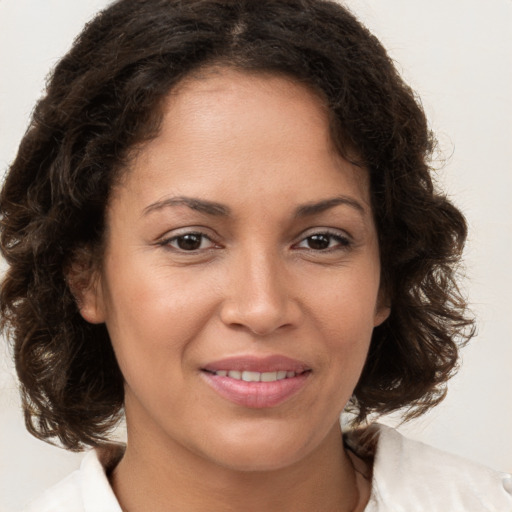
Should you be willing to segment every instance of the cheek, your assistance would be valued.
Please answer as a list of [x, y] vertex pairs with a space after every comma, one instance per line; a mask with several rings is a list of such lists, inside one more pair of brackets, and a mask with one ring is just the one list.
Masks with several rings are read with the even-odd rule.
[[359, 273], [341, 272], [336, 278], [324, 283], [322, 293], [315, 292], [311, 289], [305, 291], [309, 300], [309, 306], [314, 313], [310, 315], [314, 319], [316, 331], [323, 333], [326, 353], [331, 365], [338, 367], [344, 373], [346, 378], [357, 380], [364, 364], [374, 328], [375, 316], [379, 282], [378, 273], [373, 267], [369, 267], [364, 271]]
[[358, 332], [371, 332], [374, 324], [378, 298], [379, 280], [378, 265], [365, 265], [357, 269], [343, 268], [333, 275], [319, 276], [315, 279], [309, 278], [304, 287], [304, 300], [308, 302], [322, 325], [348, 334], [352, 333], [356, 339]]
[[186, 357], [189, 342], [195, 338], [215, 309], [215, 298], [203, 281], [180, 276], [164, 266], [152, 268], [142, 264], [123, 265], [122, 262], [110, 271], [109, 287], [104, 287], [107, 327], [121, 368], [126, 379], [131, 371], [156, 373], [167, 371], [170, 362], [174, 365], [181, 365]]

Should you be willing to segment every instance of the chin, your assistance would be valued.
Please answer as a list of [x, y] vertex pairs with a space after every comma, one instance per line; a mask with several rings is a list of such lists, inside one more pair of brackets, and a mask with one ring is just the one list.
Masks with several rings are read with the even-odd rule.
[[223, 432], [215, 444], [208, 447], [211, 459], [221, 466], [231, 470], [244, 472], [255, 471], [271, 471], [278, 470], [291, 466], [308, 455], [310, 452], [314, 451], [315, 445], [311, 436], [297, 435], [297, 433], [288, 432], [283, 428], [275, 430], [262, 427], [236, 433], [230, 432]]

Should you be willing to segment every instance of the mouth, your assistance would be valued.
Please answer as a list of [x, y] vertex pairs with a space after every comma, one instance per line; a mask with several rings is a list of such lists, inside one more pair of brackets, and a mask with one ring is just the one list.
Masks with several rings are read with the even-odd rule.
[[293, 397], [303, 389], [309, 380], [312, 369], [303, 363], [283, 356], [272, 356], [264, 358], [249, 357], [242, 357], [230, 358], [208, 364], [201, 368], [201, 374], [209, 386], [221, 397], [239, 406], [250, 408], [269, 408], [278, 406]]
[[214, 371], [203, 370], [214, 375], [222, 377], [228, 377], [232, 379], [239, 380], [246, 382], [274, 382], [295, 377], [305, 372], [299, 372], [283, 370], [270, 372], [247, 371], [233, 370], [222, 370]]

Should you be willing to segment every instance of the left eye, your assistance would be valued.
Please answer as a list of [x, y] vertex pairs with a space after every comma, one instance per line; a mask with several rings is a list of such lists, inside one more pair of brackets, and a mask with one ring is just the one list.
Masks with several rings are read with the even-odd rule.
[[182, 235], [176, 236], [166, 241], [165, 244], [170, 246], [178, 250], [183, 251], [195, 251], [209, 248], [214, 246], [214, 243], [205, 235], [201, 233], [187, 233]]
[[329, 233], [317, 233], [304, 238], [298, 245], [298, 247], [306, 248], [311, 250], [320, 251], [331, 249], [335, 247], [346, 247], [350, 245], [348, 238], [342, 236]]

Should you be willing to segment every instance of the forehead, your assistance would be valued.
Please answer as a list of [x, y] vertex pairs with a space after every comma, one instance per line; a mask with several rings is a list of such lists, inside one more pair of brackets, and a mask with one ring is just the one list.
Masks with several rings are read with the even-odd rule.
[[[245, 71], [230, 67], [215, 66], [193, 73], [177, 85], [170, 93], [165, 104], [164, 113], [168, 115], [167, 128], [183, 130], [192, 125], [196, 133], [202, 122], [205, 129], [218, 128], [225, 128], [227, 134], [236, 125], [241, 137], [245, 135], [252, 135], [262, 126], [267, 130], [274, 122], [277, 129], [268, 134], [281, 143], [292, 134], [298, 120], [304, 128], [309, 129], [317, 135], [323, 137], [322, 143], [327, 147], [332, 146], [329, 131], [329, 115], [326, 103], [313, 89], [289, 76], [267, 72]], [[179, 127], [172, 121], [172, 117], [179, 119]], [[250, 117], [252, 121], [246, 125], [242, 122]], [[284, 124], [287, 113], [290, 123]], [[244, 128], [252, 130], [249, 134]]]
[[[347, 168], [347, 162], [338, 154], [332, 141], [328, 109], [321, 96], [307, 86], [287, 76], [258, 72], [246, 72], [231, 68], [212, 67], [192, 74], [176, 86], [168, 95], [163, 105], [163, 119], [159, 135], [144, 146], [130, 167], [140, 179], [132, 175], [132, 181], [147, 181], [150, 172], [152, 180], [165, 174], [167, 184], [182, 183], [186, 180], [188, 189], [195, 185], [201, 188], [216, 173], [233, 187], [246, 188], [250, 185], [253, 192], [257, 194], [259, 186], [269, 193], [269, 183], [284, 194], [290, 187], [290, 179], [302, 179], [305, 184], [303, 192], [306, 197], [312, 184], [306, 182], [313, 176], [320, 193], [321, 183], [327, 177], [320, 172], [321, 168]], [[356, 184], [365, 202], [368, 202], [368, 181], [365, 169], [355, 168], [350, 173], [350, 181]]]
[[286, 102], [286, 96], [290, 101], [301, 99], [313, 103], [326, 114], [327, 110], [327, 103], [321, 92], [316, 90], [311, 86], [295, 77], [281, 72], [263, 69], [259, 70], [243, 69], [235, 66], [218, 64], [203, 67], [191, 72], [170, 91], [169, 100], [180, 95], [191, 93], [195, 95], [217, 93], [229, 95], [237, 94], [243, 95], [246, 100], [255, 89], [270, 96], [274, 92], [280, 96], [280, 101]]

